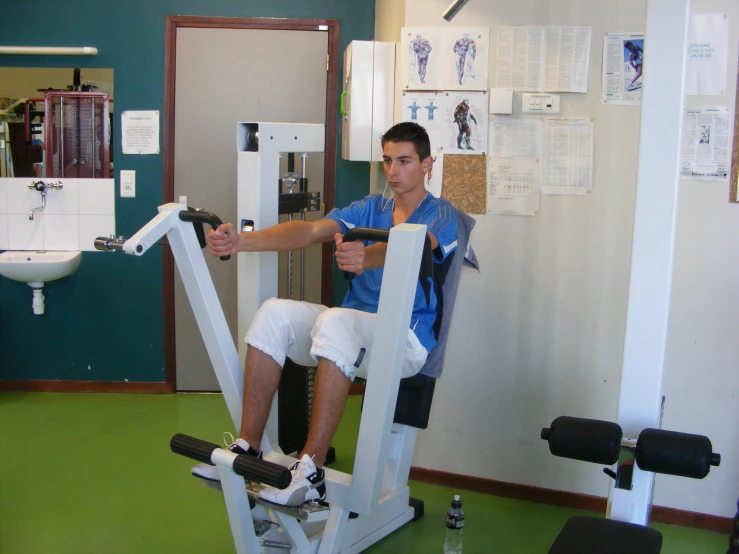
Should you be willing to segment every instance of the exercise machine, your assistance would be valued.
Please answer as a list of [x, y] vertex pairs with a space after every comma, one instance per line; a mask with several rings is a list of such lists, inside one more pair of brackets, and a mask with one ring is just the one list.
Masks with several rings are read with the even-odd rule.
[[[609, 466], [603, 471], [613, 479], [615, 487], [626, 496], [632, 491], [634, 470], [699, 479], [706, 477], [711, 467], [720, 465], [721, 455], [713, 452], [711, 441], [705, 436], [655, 429], [643, 429], [637, 439], [624, 437], [621, 427], [616, 423], [597, 420], [562, 416], [555, 419], [549, 428], [542, 428], [541, 438], [547, 441], [551, 453], [556, 456], [611, 466], [617, 464], [615, 473]], [[628, 552], [635, 554], [657, 554], [661, 551], [662, 535], [656, 530], [640, 524], [609, 518], [575, 516], [568, 520], [550, 550], [549, 554], [617, 554]]]
[[[433, 382], [417, 375], [400, 393], [412, 398], [407, 405], [420, 407], [421, 412], [409, 414], [405, 405], [406, 424], [394, 423], [406, 335], [426, 237], [425, 226], [402, 224], [389, 231], [384, 281], [393, 287], [382, 286], [374, 341], [383, 347], [374, 348], [369, 372], [353, 473], [348, 475], [326, 467], [327, 507], [314, 503], [297, 508], [280, 508], [264, 503], [245, 486], [245, 479], [283, 488], [289, 484], [290, 476], [286, 469], [295, 459], [283, 454], [266, 431], [262, 443], [264, 460], [249, 459], [195, 438], [177, 434], [172, 438], [171, 448], [175, 452], [218, 467], [236, 550], [240, 553], [274, 552], [317, 553], [352, 553], [361, 551], [406, 523], [423, 515], [423, 502], [410, 499], [407, 483], [417, 430], [427, 425]], [[214, 214], [186, 208], [186, 201], [159, 206], [159, 214], [128, 240], [121, 237], [99, 238], [94, 243], [99, 250], [121, 250], [130, 255], [142, 255], [163, 236], [167, 236], [185, 288], [235, 427], [240, 425], [242, 404], [243, 370], [201, 250], [205, 244], [203, 223], [217, 229], [221, 222]], [[256, 504], [265, 509], [274, 524], [256, 530], [250, 510]]]

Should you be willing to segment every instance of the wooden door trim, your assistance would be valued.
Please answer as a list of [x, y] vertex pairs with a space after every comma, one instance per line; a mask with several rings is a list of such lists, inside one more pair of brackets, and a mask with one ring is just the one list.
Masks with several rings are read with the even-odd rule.
[[[319, 26], [327, 26], [329, 60], [326, 89], [326, 110], [323, 203], [327, 214], [334, 206], [334, 192], [338, 122], [339, 66], [339, 20], [317, 19], [243, 18], [185, 16], [165, 16], [165, 43], [163, 129], [163, 203], [174, 202], [175, 79], [176, 71], [176, 41], [178, 28], [252, 29], [319, 31]], [[165, 381], [173, 390], [177, 390], [176, 373], [174, 259], [170, 247], [163, 245], [164, 364], [165, 368]], [[331, 306], [333, 260], [332, 245], [326, 242], [322, 250], [321, 302]]]

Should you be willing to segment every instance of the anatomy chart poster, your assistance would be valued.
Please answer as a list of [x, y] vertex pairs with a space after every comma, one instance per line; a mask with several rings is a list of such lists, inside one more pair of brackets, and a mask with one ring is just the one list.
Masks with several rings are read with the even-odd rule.
[[479, 155], [487, 153], [488, 123], [488, 117], [487, 94], [480, 92], [444, 92], [443, 103], [443, 150], [445, 155], [454, 154]]
[[403, 88], [409, 90], [442, 90], [442, 29], [433, 27], [408, 27], [401, 30], [401, 55]]
[[406, 27], [401, 30], [401, 61], [403, 69], [403, 89], [408, 90], [470, 90], [483, 91], [488, 89], [488, 68], [490, 27]]
[[488, 74], [489, 40], [490, 31], [489, 27], [448, 27], [443, 30], [441, 45], [442, 49], [442, 90], [487, 90]]
[[443, 169], [442, 133], [443, 119], [443, 111], [442, 100], [444, 96], [442, 92], [404, 92], [401, 97], [402, 101], [402, 122], [414, 122], [424, 127], [428, 133], [431, 145], [431, 155], [434, 161], [432, 169], [427, 175], [425, 186], [427, 190], [437, 197], [441, 197], [441, 192]]
[[402, 121], [415, 122], [422, 126], [428, 131], [434, 129], [441, 129], [442, 125], [442, 103], [443, 93], [439, 92], [434, 92], [424, 93], [404, 92], [402, 95]]

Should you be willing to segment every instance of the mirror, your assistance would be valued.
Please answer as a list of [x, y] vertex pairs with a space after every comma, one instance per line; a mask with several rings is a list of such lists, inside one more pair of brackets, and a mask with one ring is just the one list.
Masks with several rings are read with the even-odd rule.
[[[68, 68], [0, 67], [0, 177], [60, 177], [113, 178], [113, 68]], [[103, 105], [101, 97], [63, 98], [55, 112], [60, 128], [55, 136], [47, 140], [44, 134], [45, 105], [44, 94], [46, 90], [108, 93], [108, 120], [104, 126], [99, 115]]]

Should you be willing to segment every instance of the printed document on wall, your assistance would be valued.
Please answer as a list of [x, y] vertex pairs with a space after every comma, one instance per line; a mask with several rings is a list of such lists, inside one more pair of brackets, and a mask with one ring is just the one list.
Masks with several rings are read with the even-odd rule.
[[591, 27], [559, 26], [522, 26], [518, 27], [499, 27], [497, 38], [497, 87], [510, 88], [518, 91], [587, 92], [591, 36]]
[[525, 215], [534, 216], [538, 214], [539, 206], [539, 160], [528, 158], [498, 158], [488, 157], [488, 180], [487, 213], [505, 215]]
[[419, 90], [441, 90], [443, 61], [442, 60], [442, 28], [430, 27], [407, 27], [401, 29], [401, 50], [402, 84], [404, 89]]
[[634, 34], [606, 35], [604, 39], [602, 70], [602, 99], [603, 103], [619, 105], [639, 105], [641, 101], [641, 95], [643, 76], [644, 34]]
[[427, 190], [437, 198], [441, 197], [441, 192], [443, 169], [442, 136], [443, 109], [442, 104], [443, 93], [439, 92], [402, 92], [402, 121], [417, 123], [425, 128], [429, 136], [431, 149], [431, 155], [434, 161], [432, 169], [428, 172], [425, 185]]
[[124, 111], [121, 115], [122, 154], [159, 154], [159, 111]]
[[726, 179], [729, 171], [731, 124], [730, 111], [728, 107], [717, 107], [713, 108], [690, 108], [685, 110], [682, 156], [682, 177], [703, 180], [719, 180]]
[[691, 19], [690, 43], [686, 73], [686, 94], [691, 95], [723, 95], [726, 89], [727, 73], [727, 49], [728, 19], [725, 14], [694, 14]]
[[488, 81], [488, 65], [490, 27], [449, 27], [444, 29], [442, 36], [442, 60], [443, 64], [442, 77], [442, 90], [486, 90]]
[[593, 153], [593, 123], [591, 119], [580, 118], [572, 119], [546, 119], [544, 123], [544, 136], [543, 140], [541, 190], [542, 194], [557, 194], [580, 195], [588, 194], [592, 187]]
[[489, 126], [490, 130], [489, 139], [487, 213], [506, 215], [537, 215], [539, 208], [539, 195], [541, 121], [537, 119], [519, 119], [511, 117], [500, 116], [491, 118]]
[[445, 92], [443, 99], [443, 154], [484, 155], [487, 151], [488, 113], [487, 94], [480, 92]]

